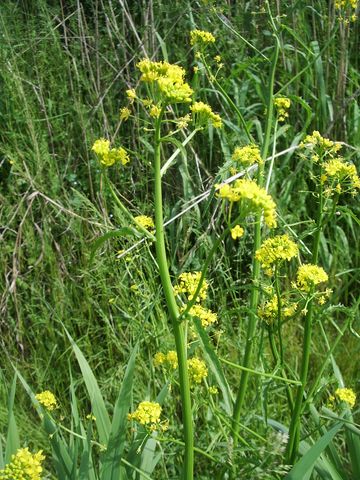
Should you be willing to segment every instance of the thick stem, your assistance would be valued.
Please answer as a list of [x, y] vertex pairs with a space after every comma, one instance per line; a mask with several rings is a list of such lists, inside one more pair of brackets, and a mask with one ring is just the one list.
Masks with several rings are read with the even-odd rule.
[[156, 237], [156, 253], [160, 276], [164, 292], [165, 298], [173, 328], [177, 353], [179, 370], [179, 378], [182, 408], [185, 450], [184, 459], [184, 464], [182, 478], [185, 480], [193, 480], [194, 452], [193, 425], [189, 379], [188, 375], [187, 360], [187, 350], [184, 332], [184, 325], [178, 321], [179, 313], [170, 277], [167, 260], [165, 244], [163, 214], [162, 195], [161, 172], [161, 153], [160, 149], [161, 141], [161, 119], [162, 115], [156, 120], [155, 133], [155, 151], [154, 158], [155, 194], [155, 215]]
[[[294, 409], [291, 420], [289, 431], [289, 440], [286, 451], [286, 456], [288, 464], [293, 464], [297, 457], [300, 440], [300, 428], [301, 414], [303, 410], [304, 397], [304, 393], [307, 380], [311, 348], [312, 323], [313, 311], [313, 299], [310, 299], [307, 305], [308, 310], [305, 319], [303, 346], [302, 360], [300, 376], [301, 385], [297, 389]], [[322, 185], [320, 182], [319, 191], [319, 202], [316, 223], [316, 230], [313, 241], [312, 259], [312, 263], [316, 265], [318, 261], [319, 247], [323, 221], [323, 196]], [[312, 290], [309, 295], [312, 295]]]

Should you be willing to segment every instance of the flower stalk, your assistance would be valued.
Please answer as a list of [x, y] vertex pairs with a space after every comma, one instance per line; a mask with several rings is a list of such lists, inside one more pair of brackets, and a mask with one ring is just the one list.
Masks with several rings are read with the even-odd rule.
[[155, 183], [155, 209], [156, 245], [156, 256], [162, 285], [167, 306], [172, 324], [178, 360], [180, 390], [182, 405], [184, 440], [185, 450], [184, 455], [183, 480], [193, 480], [194, 452], [193, 425], [191, 402], [190, 388], [187, 364], [187, 350], [184, 329], [184, 324], [179, 322], [179, 312], [173, 290], [168, 267], [165, 243], [163, 215], [161, 174], [161, 125], [163, 110], [160, 115], [156, 120], [155, 127], [154, 173]]

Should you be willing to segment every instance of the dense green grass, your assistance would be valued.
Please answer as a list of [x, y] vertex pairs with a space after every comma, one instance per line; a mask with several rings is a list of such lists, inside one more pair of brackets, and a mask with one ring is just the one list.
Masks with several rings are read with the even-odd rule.
[[[256, 142], [263, 141], [270, 62], [274, 40], [264, 2], [197, 2], [175, 1], [170, 13], [167, 2], [116, 2], [112, 1], [22, 2], [3, 1], [0, 7], [1, 35], [0, 182], [1, 222], [1, 338], [2, 358], [0, 396], [4, 406], [15, 365], [35, 391], [51, 389], [59, 399], [65, 418], [70, 412], [70, 368], [83, 414], [90, 410], [85, 390], [63, 326], [67, 329], [88, 360], [109, 405], [114, 404], [129, 356], [137, 341], [141, 351], [136, 360], [133, 395], [134, 405], [146, 397], [155, 398], [165, 381], [151, 363], [156, 351], [173, 349], [173, 338], [158, 276], [153, 243], [146, 240], [121, 259], [117, 252], [131, 248], [140, 238], [133, 236], [110, 238], [94, 252], [95, 240], [105, 233], [129, 225], [129, 220], [114, 202], [102, 178], [98, 162], [90, 150], [95, 139], [106, 135], [134, 152], [128, 169], [112, 169], [109, 174], [120, 198], [133, 214], [154, 215], [151, 136], [135, 118], [119, 125], [119, 108], [125, 104], [125, 89], [135, 87], [139, 78], [134, 66], [144, 55], [184, 65], [200, 100], [208, 101], [224, 120], [224, 130], [200, 132], [164, 179], [166, 220], [184, 210], [194, 198], [228, 175], [228, 164], [233, 148], [247, 138], [233, 107], [205, 77], [193, 75], [194, 57], [189, 44], [189, 31], [195, 27], [213, 32], [217, 39], [210, 56], [221, 55], [224, 66], [217, 79], [242, 114]], [[359, 166], [360, 120], [359, 21], [344, 33], [331, 2], [292, 0], [270, 3], [272, 15], [281, 21], [280, 54], [275, 77], [275, 91], [292, 99], [289, 121], [279, 127], [276, 145], [277, 153], [299, 143], [305, 134], [317, 130], [328, 137], [347, 143], [346, 156]], [[355, 360], [360, 355], [358, 303], [360, 273], [359, 202], [349, 196], [327, 224], [321, 243], [319, 262], [329, 274], [334, 291], [330, 305], [320, 315], [330, 343], [351, 314], [354, 320], [336, 349], [335, 357], [346, 383], [360, 394], [358, 366]], [[213, 258], [207, 275], [210, 285], [210, 307], [217, 311], [220, 321], [212, 336], [218, 355], [239, 364], [244, 350], [253, 236], [250, 230], [241, 243], [224, 240]], [[208, 253], [223, 227], [218, 200], [210, 196], [166, 227], [171, 274], [201, 269]], [[307, 164], [293, 151], [276, 158], [270, 190], [278, 205], [280, 232], [289, 224], [310, 249], [315, 203]], [[226, 458], [228, 446], [218, 427], [219, 420], [200, 388], [195, 394], [196, 445], [216, 457], [217, 463], [198, 455], [195, 478], [213, 478]], [[258, 415], [268, 415], [288, 425], [289, 417], [283, 385], [250, 377], [251, 386], [242, 423], [263, 434], [266, 430]], [[258, 462], [256, 437], [243, 430], [244, 442], [239, 459], [241, 478], [279, 478], [283, 457], [270, 454], [263, 466]], [[14, 410], [23, 443], [49, 451], [47, 437], [41, 433], [27, 394], [18, 386]], [[164, 454], [152, 478], [178, 478], [182, 446], [164, 443]], [[303, 324], [299, 318], [285, 326], [286, 360], [294, 367], [300, 362]], [[270, 372], [273, 366], [263, 324], [258, 324], [254, 368]], [[314, 330], [310, 375], [312, 380], [328, 353], [320, 328]], [[316, 401], [326, 403], [328, 393], [336, 387], [331, 364], [327, 365]], [[171, 418], [181, 418], [177, 389], [166, 401], [166, 414]], [[238, 384], [238, 371], [223, 365], [230, 383]], [[180, 439], [178, 423], [171, 421], [169, 436]], [[263, 449], [271, 453], [273, 438], [269, 433]], [[1, 424], [6, 423], [7, 411], [0, 407]], [[165, 146], [164, 158], [172, 154], [174, 146]], [[347, 457], [346, 449], [339, 443], [340, 456]], [[49, 477], [55, 473], [48, 461]]]

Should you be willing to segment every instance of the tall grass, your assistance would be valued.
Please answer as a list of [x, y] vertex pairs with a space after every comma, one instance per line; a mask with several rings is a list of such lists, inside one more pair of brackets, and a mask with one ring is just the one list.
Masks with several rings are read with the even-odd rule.
[[[66, 330], [96, 378], [109, 418], [115, 419], [116, 403], [130, 357], [138, 344], [129, 408], [132, 412], [143, 398], [155, 400], [160, 395], [170, 430], [147, 442], [140, 461], [136, 452], [146, 437], [145, 432], [126, 430], [126, 457], [121, 468], [131, 478], [179, 478], [184, 451], [181, 408], [176, 380], [169, 393], [159, 394], [170, 379], [152, 364], [155, 352], [175, 349], [153, 243], [145, 239], [116, 202], [90, 149], [95, 139], [104, 136], [128, 148], [132, 162], [126, 169], [111, 168], [108, 175], [114, 192], [131, 215], [154, 215], [154, 190], [151, 169], [154, 153], [153, 133], [143, 128], [141, 107], [134, 106], [134, 118], [121, 123], [118, 110], [126, 104], [125, 91], [138, 85], [139, 76], [134, 65], [145, 56], [183, 65], [198, 100], [207, 101], [223, 118], [223, 130], [208, 129], [196, 134], [186, 146], [162, 145], [162, 159], [168, 159], [179, 146], [180, 152], [163, 178], [165, 221], [180, 215], [165, 228], [169, 273], [174, 282], [182, 271], [201, 271], [212, 249], [213, 253], [205, 276], [209, 282], [209, 306], [218, 313], [219, 323], [208, 337], [197, 321], [197, 337], [190, 342], [189, 354], [201, 351], [209, 370], [208, 385], [218, 385], [219, 395], [211, 396], [203, 385], [192, 392], [195, 433], [195, 478], [225, 478], [234, 469], [233, 478], [282, 478], [287, 468], [283, 450], [272, 450], [281, 430], [291, 422], [287, 393], [295, 395], [296, 385], [276, 380], [275, 376], [299, 380], [297, 373], [302, 356], [303, 320], [298, 317], [282, 324], [286, 370], [278, 369], [272, 355], [266, 324], [258, 319], [255, 304], [264, 302], [263, 277], [253, 260], [254, 244], [260, 246], [260, 234], [249, 230], [238, 243], [224, 235], [224, 210], [210, 188], [228, 178], [234, 146], [247, 143], [250, 137], [263, 148], [263, 158], [290, 149], [274, 159], [269, 189], [277, 204], [279, 225], [296, 235], [304, 259], [311, 259], [314, 211], [317, 203], [309, 170], [294, 148], [312, 130], [346, 143], [346, 157], [359, 167], [360, 122], [359, 117], [359, 23], [341, 24], [332, 1], [270, 2], [269, 8], [258, 2], [175, 2], [170, 13], [167, 2], [98, 1], [94, 2], [4, 2], [0, 5], [2, 70], [0, 187], [2, 256], [1, 333], [2, 358], [1, 405], [7, 405], [15, 367], [21, 376], [12, 407], [21, 444], [45, 451], [47, 478], [57, 478], [47, 434], [38, 429], [38, 418], [26, 392], [52, 389], [60, 403], [59, 417], [70, 418], [78, 408], [78, 422], [71, 425], [55, 419], [76, 434], [61, 431], [64, 448], [87, 452], [88, 442], [75, 436], [89, 437], [94, 464], [101, 456], [96, 426], [90, 435], [80, 420], [92, 411], [92, 399]], [[296, 459], [317, 457], [311, 478], [355, 478], [358, 410], [326, 411], [328, 398], [338, 386], [349, 386], [359, 393], [357, 358], [359, 350], [358, 290], [359, 286], [359, 205], [350, 195], [334, 211], [319, 236], [318, 264], [328, 272], [333, 290], [331, 301], [317, 316], [312, 334], [307, 397], [301, 396], [301, 440]], [[205, 70], [196, 74], [191, 69], [199, 63], [189, 45], [189, 31], [195, 28], [213, 32], [217, 40], [207, 59], [210, 66], [218, 53], [224, 66], [214, 80]], [[272, 109], [272, 94], [291, 98], [289, 121], [276, 125]], [[302, 463], [292, 478], [305, 478], [306, 466]], [[8, 424], [8, 409], [0, 407], [1, 424]], [[204, 194], [202, 201], [182, 214], [199, 194]], [[294, 264], [285, 273], [289, 279], [295, 276]], [[230, 418], [235, 403], [240, 404], [239, 413]], [[186, 133], [178, 133], [178, 143], [185, 141]], [[276, 43], [280, 47], [277, 63], [274, 57]], [[290, 288], [290, 280], [282, 279], [284, 288]], [[122, 230], [100, 240], [104, 233]], [[259, 291], [249, 279], [261, 282]], [[250, 294], [260, 297], [248, 303]], [[0, 438], [6, 444], [6, 428]], [[243, 397], [236, 403], [237, 391]]]

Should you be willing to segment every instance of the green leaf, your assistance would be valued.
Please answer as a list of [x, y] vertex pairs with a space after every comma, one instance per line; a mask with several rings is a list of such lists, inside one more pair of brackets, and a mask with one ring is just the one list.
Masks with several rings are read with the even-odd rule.
[[305, 475], [312, 471], [314, 467], [316, 462], [320, 457], [322, 453], [327, 446], [331, 441], [342, 426], [342, 423], [337, 423], [320, 438], [303, 456], [294, 466], [285, 478], [285, 480], [303, 480]]
[[200, 343], [202, 347], [204, 355], [209, 366], [222, 392], [223, 397], [225, 406], [225, 410], [228, 415], [232, 415], [232, 405], [233, 403], [229, 386], [223, 372], [221, 365], [217, 356], [211, 344], [207, 333], [202, 326], [199, 319], [194, 318], [194, 323], [196, 328], [199, 335]]
[[131, 354], [125, 373], [117, 401], [115, 405], [114, 412], [109, 439], [106, 453], [104, 457], [101, 479], [104, 480], [119, 480], [120, 476], [121, 459], [125, 444], [127, 425], [128, 427], [127, 416], [130, 407], [133, 378], [136, 354], [137, 354], [138, 346], [136, 345]]
[[16, 389], [17, 375], [15, 374], [12, 384], [9, 396], [8, 403], [8, 427], [6, 444], [5, 453], [5, 464], [9, 463], [13, 454], [20, 448], [20, 441], [18, 431], [14, 414], [13, 409]]
[[64, 327], [66, 333], [72, 345], [73, 350], [75, 354], [82, 373], [83, 378], [90, 398], [93, 413], [96, 418], [96, 424], [99, 435], [100, 443], [106, 445], [108, 441], [111, 424], [109, 416], [105, 406], [105, 403], [95, 377], [89, 365], [81, 351], [68, 332]]

